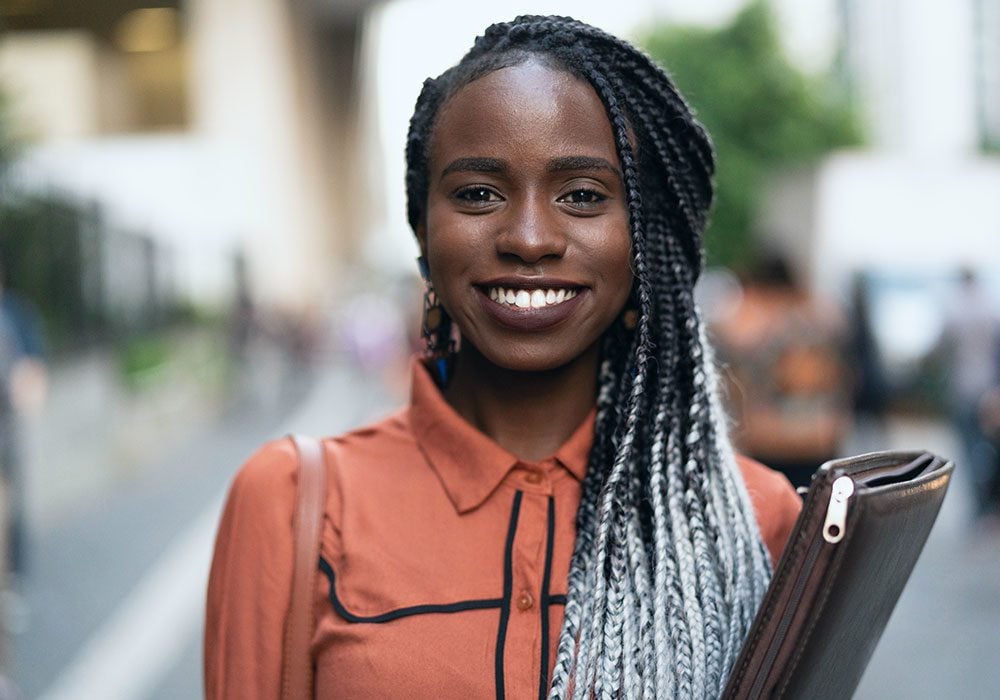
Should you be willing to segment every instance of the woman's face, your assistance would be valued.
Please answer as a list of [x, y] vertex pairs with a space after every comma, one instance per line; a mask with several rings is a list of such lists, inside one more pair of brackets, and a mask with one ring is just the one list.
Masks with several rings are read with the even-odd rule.
[[429, 264], [431, 280], [443, 306], [461, 330], [462, 338], [497, 366], [520, 371], [542, 371], [561, 367], [584, 355], [621, 312], [632, 287], [629, 228], [624, 189], [612, 131], [602, 103], [590, 85], [568, 73], [532, 61], [495, 71], [458, 90], [440, 110], [429, 147], [429, 190], [425, 223], [418, 228], [418, 237]]

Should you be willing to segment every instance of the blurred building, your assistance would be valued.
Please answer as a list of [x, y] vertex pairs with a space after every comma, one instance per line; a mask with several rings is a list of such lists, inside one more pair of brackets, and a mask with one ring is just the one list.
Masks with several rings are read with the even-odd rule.
[[995, 153], [1000, 153], [1000, 3], [995, 0], [974, 0], [974, 24], [976, 35], [975, 54], [977, 110], [981, 142], [985, 148]]
[[[253, 291], [262, 303], [300, 305], [334, 293], [342, 264], [358, 261], [411, 270], [415, 248], [405, 222], [402, 181], [405, 127], [421, 81], [455, 61], [487, 23], [526, 10], [520, 2], [473, 5], [445, 0], [154, 0], [85, 0], [55, 3], [42, 0], [5, 0], [0, 6], [0, 83], [11, 94], [22, 133], [34, 139], [20, 168], [27, 181], [68, 190], [99, 202], [112, 225], [148, 232], [172, 250], [168, 272], [176, 289], [201, 299], [230, 296], [234, 253], [245, 252]], [[870, 148], [836, 155], [808, 172], [794, 172], [774, 183], [760, 228], [773, 234], [812, 287], [843, 298], [857, 269], [941, 274], [968, 262], [1000, 269], [1000, 163], [994, 154], [1000, 131], [1000, 0], [942, 3], [931, 0], [774, 0], [792, 56], [808, 70], [821, 70], [833, 55], [870, 132]], [[656, 15], [689, 22], [681, 7], [701, 7], [718, 22], [742, 4], [737, 0], [690, 4], [651, 0], [615, 4], [538, 0], [531, 11], [571, 13], [621, 34]], [[436, 40], [413, 27], [435, 28]]]
[[776, 185], [763, 228], [776, 233], [817, 287], [844, 295], [852, 272], [865, 269], [937, 275], [969, 263], [986, 270], [1000, 268], [1000, 176], [1000, 160], [983, 145], [995, 142], [1000, 123], [1000, 0], [941, 3], [925, 0], [901, 3], [890, 0], [837, 0], [840, 19], [838, 30], [840, 71], [867, 128], [870, 144], [864, 151], [837, 154], [810, 173], [793, 173]]
[[374, 0], [80, 0], [54, 3], [41, 0], [5, 0], [0, 5], [0, 84], [9, 98], [16, 130], [26, 145], [16, 171], [24, 188], [65, 192], [97, 204], [112, 228], [143, 231], [170, 250], [172, 285], [194, 301], [223, 301], [232, 295], [232, 259], [238, 251], [245, 254], [255, 294], [266, 304], [297, 307], [328, 296], [336, 285], [338, 265], [353, 258], [364, 214], [360, 208], [363, 166], [356, 152], [358, 61], [363, 16]]
[[978, 269], [1000, 303], [1000, 181], [1000, 0], [970, 0], [945, 4], [930, 0], [829, 0], [837, 6], [837, 69], [867, 128], [869, 144], [862, 150], [834, 154], [813, 170], [789, 173], [774, 183], [762, 225], [793, 258], [815, 290], [847, 300], [852, 279], [861, 274], [871, 282], [871, 324], [893, 384], [928, 382], [924, 373], [944, 328], [946, 302], [960, 266]]

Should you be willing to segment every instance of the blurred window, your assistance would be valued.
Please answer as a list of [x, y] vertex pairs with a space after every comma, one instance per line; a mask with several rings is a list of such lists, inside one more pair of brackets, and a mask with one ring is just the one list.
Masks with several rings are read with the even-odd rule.
[[[915, 396], [922, 393], [938, 402], [937, 389], [929, 376], [936, 371], [934, 357], [940, 347], [949, 310], [954, 303], [958, 284], [955, 272], [929, 272], [925, 274], [879, 270], [870, 270], [863, 273], [868, 280], [872, 330], [888, 380], [896, 394]], [[1000, 311], [1000, 270], [978, 270], [980, 282], [993, 302], [994, 308]]]
[[32, 138], [41, 139], [186, 129], [189, 123], [187, 54], [182, 10], [177, 2], [157, 2], [157, 7], [148, 7], [136, 0], [76, 0], [66, 3], [21, 0], [0, 3], [0, 22], [6, 29], [0, 48], [0, 80], [13, 99], [17, 129]]
[[977, 35], [976, 50], [977, 101], [981, 141], [986, 150], [1000, 153], [1000, 0], [975, 0], [976, 26]]

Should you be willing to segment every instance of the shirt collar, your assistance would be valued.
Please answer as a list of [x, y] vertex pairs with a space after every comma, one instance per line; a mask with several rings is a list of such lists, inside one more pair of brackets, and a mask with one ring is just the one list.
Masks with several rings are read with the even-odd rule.
[[[495, 491], [511, 469], [521, 462], [517, 456], [509, 452], [470, 424], [448, 404], [424, 364], [415, 358], [412, 362], [411, 399], [409, 414], [414, 437], [419, 447], [439, 477], [450, 499], [458, 512], [465, 513], [479, 506]], [[581, 424], [551, 458], [561, 465], [578, 480], [582, 480], [586, 472], [594, 429], [596, 408], [591, 410]]]

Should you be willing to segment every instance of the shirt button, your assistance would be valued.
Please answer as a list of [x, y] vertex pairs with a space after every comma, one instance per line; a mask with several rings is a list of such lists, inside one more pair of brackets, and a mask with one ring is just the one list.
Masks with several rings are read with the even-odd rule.
[[517, 597], [516, 603], [518, 608], [523, 611], [529, 610], [534, 605], [534, 599], [530, 592], [524, 591]]
[[541, 473], [535, 471], [531, 471], [524, 477], [526, 482], [530, 484], [536, 485], [541, 483], [542, 479]]

